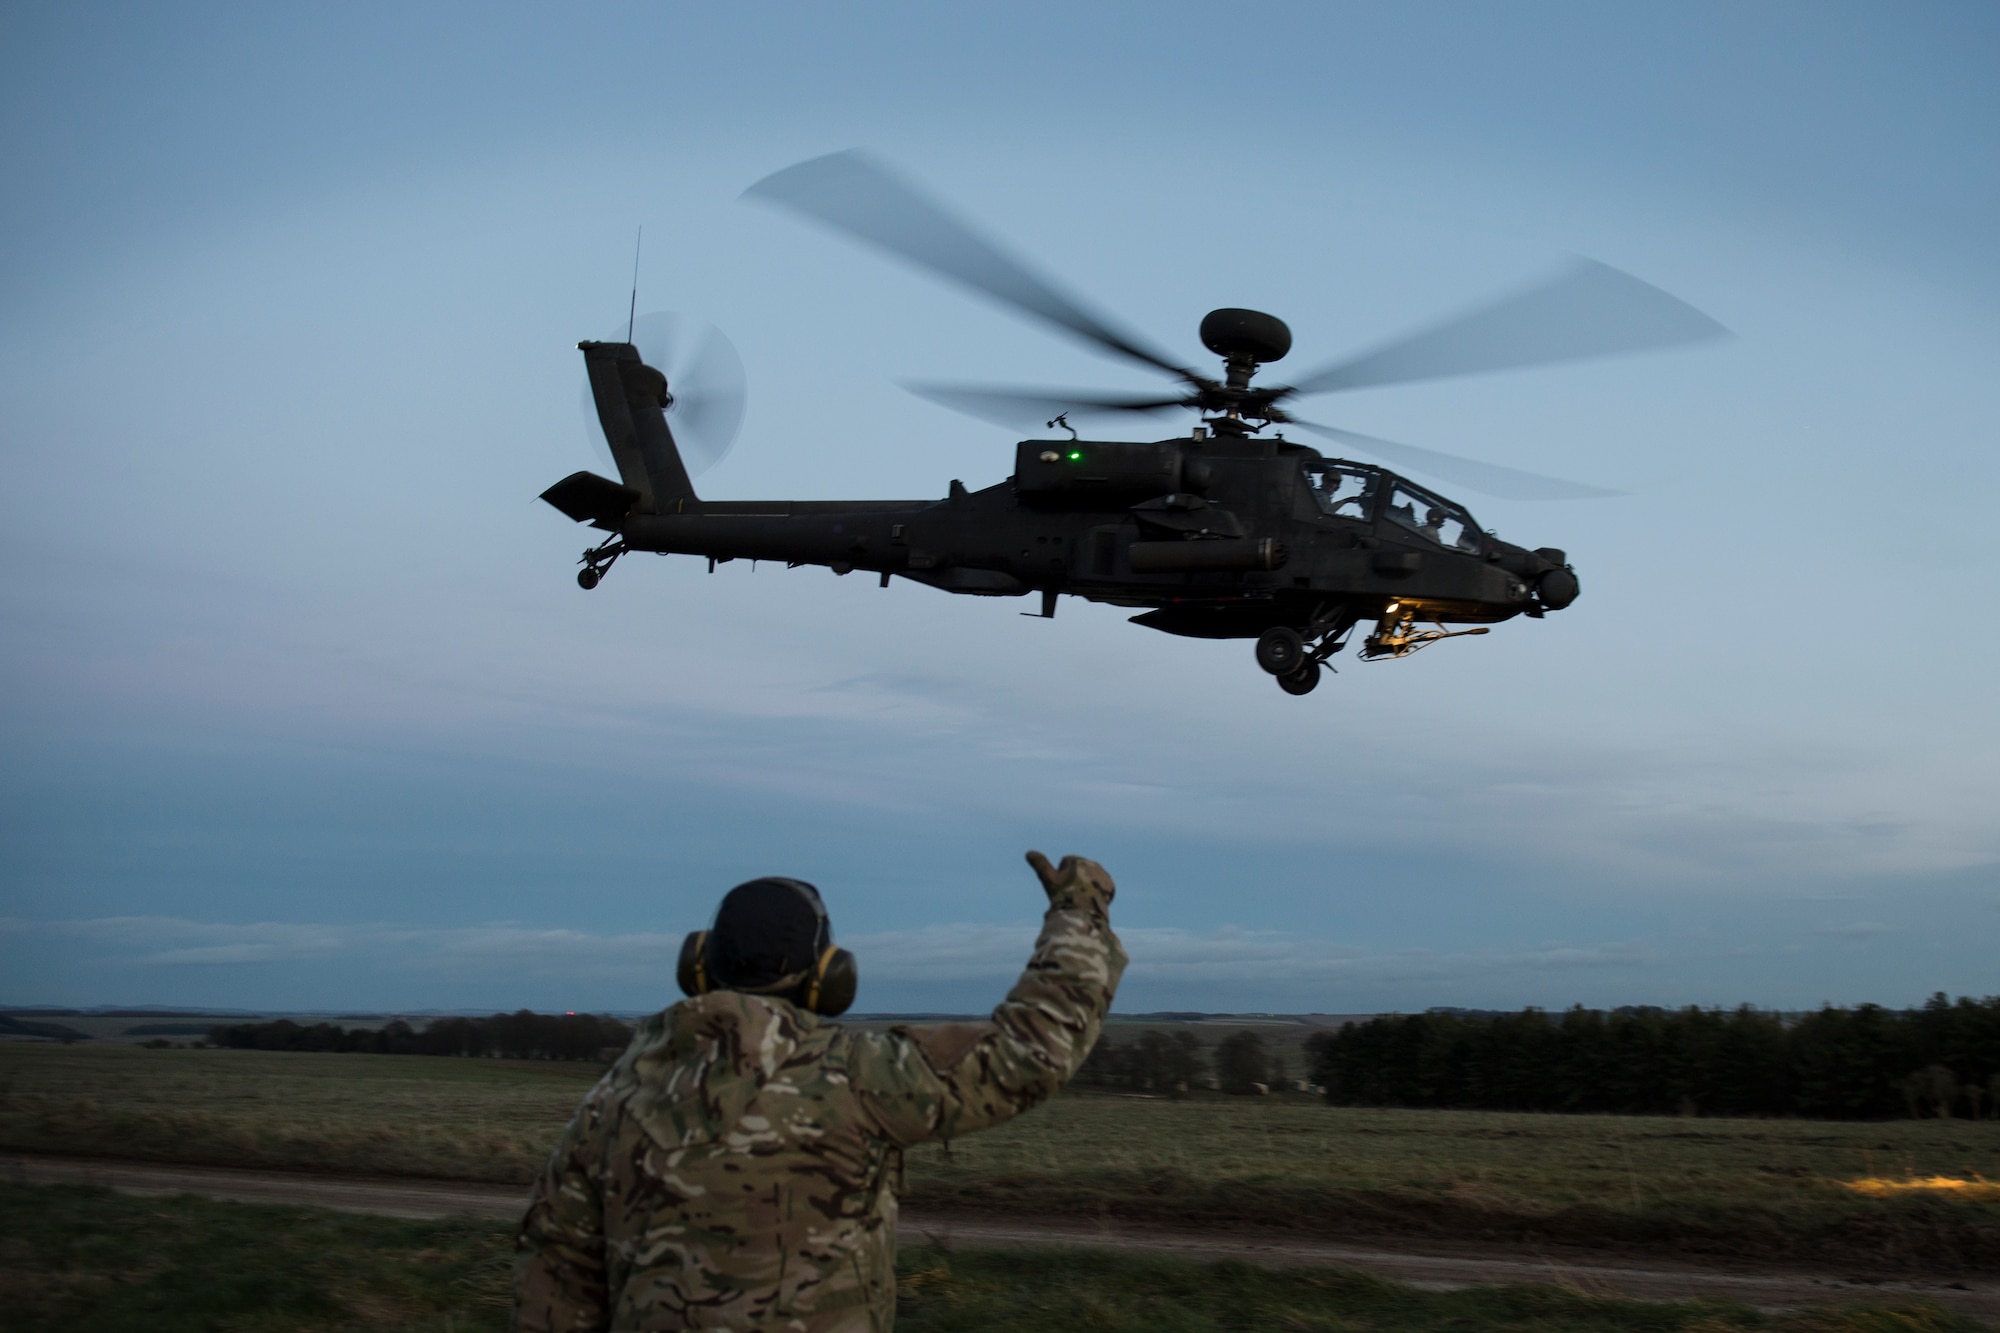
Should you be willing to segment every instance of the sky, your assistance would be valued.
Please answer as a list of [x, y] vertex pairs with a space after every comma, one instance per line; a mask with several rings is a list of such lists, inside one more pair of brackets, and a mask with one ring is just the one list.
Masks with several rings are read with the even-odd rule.
[[[1999, 561], [2000, 11], [1979, 3], [1060, 4], [130, 5], [20, 3], [0, 19], [0, 1003], [320, 1009], [652, 1009], [671, 1002], [677, 943], [738, 880], [781, 873], [817, 882], [862, 970], [858, 1010], [976, 1012], [995, 1002], [1025, 959], [1042, 903], [1023, 851], [1096, 856], [1120, 883], [1114, 919], [1133, 959], [1118, 1009], [1321, 1012], [1646, 1003], [1793, 1007], [1993, 992], [2000, 915], [2000, 722], [1992, 684]], [[1076, 600], [1024, 625], [1021, 604], [810, 570], [634, 556], [588, 594], [573, 579], [588, 534], [534, 498], [596, 457], [579, 411], [578, 339], [608, 336], [626, 314], [635, 228], [645, 227], [638, 308], [699, 313], [741, 350], [751, 398], [740, 438], [697, 486], [709, 498], [928, 498], [1005, 479], [1013, 436], [907, 395], [906, 379], [1155, 388], [1155, 380], [739, 195], [772, 170], [846, 147], [867, 148], [1148, 339], [1194, 358], [1200, 314], [1222, 304], [1270, 310], [1290, 323], [1303, 369], [1593, 257], [1661, 286], [1723, 322], [1732, 340], [1646, 356], [1352, 393], [1313, 406], [1338, 426], [1625, 491], [1616, 499], [1531, 503], [1446, 488], [1509, 541], [1568, 550], [1584, 590], [1570, 610], [1384, 664], [1347, 661], [1308, 698], [1275, 690], [1243, 643], [1173, 639]]]

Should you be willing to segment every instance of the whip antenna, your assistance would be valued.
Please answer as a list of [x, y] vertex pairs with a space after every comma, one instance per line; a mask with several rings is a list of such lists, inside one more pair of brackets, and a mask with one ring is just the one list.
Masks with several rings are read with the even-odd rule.
[[643, 225], [638, 230], [635, 240], [635, 250], [634, 267], [630, 302], [628, 308], [628, 345], [632, 342], [635, 328], [637, 283], [639, 271], [640, 251], [643, 238]]

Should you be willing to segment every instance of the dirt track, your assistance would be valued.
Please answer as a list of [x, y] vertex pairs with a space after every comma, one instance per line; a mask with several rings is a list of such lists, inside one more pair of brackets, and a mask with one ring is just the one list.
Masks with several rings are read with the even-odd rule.
[[[904, 1210], [903, 1238], [979, 1248], [1085, 1247], [1205, 1260], [1227, 1259], [1272, 1266], [1328, 1266], [1361, 1270], [1428, 1288], [1549, 1282], [1595, 1294], [1650, 1300], [1721, 1299], [1772, 1309], [1874, 1297], [1927, 1297], [1984, 1319], [2000, 1319], [2000, 1280], [1876, 1280], [1864, 1275], [1787, 1270], [1707, 1268], [1661, 1260], [1527, 1253], [1495, 1247], [1435, 1244], [1387, 1249], [1321, 1242], [1279, 1232], [1178, 1230], [1117, 1223], [1093, 1227], [1070, 1219], [1023, 1219]], [[494, 1218], [517, 1218], [525, 1201], [519, 1188], [470, 1182], [339, 1176], [0, 1153], [0, 1178], [28, 1184], [90, 1184], [138, 1195], [188, 1193], [232, 1201], [307, 1206], [411, 1218], [464, 1214]]]

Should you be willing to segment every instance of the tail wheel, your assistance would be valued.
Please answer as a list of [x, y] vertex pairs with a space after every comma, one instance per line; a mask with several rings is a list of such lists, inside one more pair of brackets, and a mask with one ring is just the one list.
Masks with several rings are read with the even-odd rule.
[[1320, 663], [1308, 659], [1298, 671], [1276, 676], [1278, 685], [1287, 693], [1293, 695], [1303, 695], [1311, 692], [1318, 685], [1321, 674]]
[[1262, 669], [1281, 678], [1295, 674], [1308, 659], [1302, 635], [1290, 627], [1280, 626], [1265, 631], [1257, 640], [1255, 650], [1257, 662]]

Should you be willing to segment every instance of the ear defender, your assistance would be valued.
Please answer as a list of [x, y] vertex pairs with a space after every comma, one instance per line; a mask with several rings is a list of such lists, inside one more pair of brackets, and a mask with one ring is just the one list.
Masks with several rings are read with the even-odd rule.
[[707, 966], [706, 949], [709, 931], [695, 931], [685, 936], [677, 967], [677, 981], [683, 993], [691, 997], [705, 994], [714, 987]]
[[858, 986], [858, 969], [855, 957], [850, 951], [829, 944], [823, 951], [805, 984], [802, 994], [801, 1006], [823, 1017], [835, 1017], [845, 1012], [854, 1001]]

